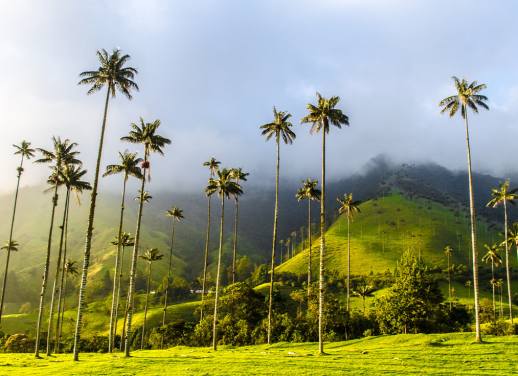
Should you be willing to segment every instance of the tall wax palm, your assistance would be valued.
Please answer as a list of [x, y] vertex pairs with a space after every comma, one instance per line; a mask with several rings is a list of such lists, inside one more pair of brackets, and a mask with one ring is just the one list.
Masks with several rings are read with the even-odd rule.
[[[169, 257], [169, 261], [167, 277], [167, 282], [165, 290], [164, 301], [164, 305], [162, 319], [162, 326], [165, 326], [166, 316], [168, 304], [168, 300], [169, 288], [172, 282], [172, 266], [173, 254], [175, 239], [175, 223], [180, 222], [184, 219], [183, 210], [177, 207], [172, 207], [166, 211], [165, 215], [171, 219], [171, 243]], [[163, 347], [163, 334], [161, 340], [161, 347]]]
[[48, 179], [49, 189], [53, 191], [50, 224], [45, 261], [40, 294], [38, 314], [36, 325], [35, 352], [35, 357], [39, 359], [39, 347], [45, 295], [47, 288], [51, 251], [55, 212], [58, 202], [58, 189], [61, 184], [60, 174], [63, 170], [65, 166], [82, 164], [77, 158], [78, 152], [73, 149], [78, 145], [71, 142], [67, 139], [63, 140], [59, 138], [53, 137], [53, 150], [48, 150], [40, 148], [37, 149], [43, 156], [35, 161], [37, 163], [43, 163], [50, 164], [51, 173]]
[[511, 324], [513, 323], [512, 302], [511, 279], [509, 260], [508, 224], [508, 204], [514, 205], [517, 198], [518, 200], [518, 189], [510, 189], [510, 183], [508, 179], [497, 188], [492, 188], [491, 193], [492, 199], [487, 204], [488, 207], [496, 208], [498, 206], [502, 204], [504, 211], [504, 236], [505, 256], [507, 286], [509, 310], [509, 317]]
[[490, 246], [488, 244], [484, 244], [484, 246], [487, 251], [482, 258], [482, 262], [491, 263], [491, 268], [492, 278], [490, 282], [492, 286], [492, 293], [493, 307], [494, 317], [496, 321], [496, 312], [495, 291], [496, 286], [494, 282], [496, 281], [494, 273], [494, 268], [501, 265], [502, 261], [498, 253], [501, 247], [497, 244], [494, 244]]
[[62, 333], [62, 329], [64, 320], [65, 307], [67, 290], [68, 285], [68, 277], [72, 277], [79, 274], [77, 264], [77, 262], [66, 259], [63, 265], [63, 272], [64, 277], [63, 282], [63, 286], [62, 290], [63, 292], [61, 306], [61, 310], [58, 309], [58, 318], [56, 334], [56, 352], [60, 352], [60, 345]]
[[326, 211], [325, 198], [326, 144], [326, 134], [329, 133], [331, 124], [339, 128], [343, 125], [349, 126], [349, 119], [341, 110], [336, 108], [340, 99], [337, 95], [326, 99], [317, 92], [317, 105], [308, 104], [307, 109], [309, 113], [301, 119], [301, 123], [308, 123], [312, 124], [310, 133], [322, 132], [322, 164], [320, 214], [320, 234], [321, 238], [320, 245], [319, 278], [319, 320], [318, 324], [319, 342], [319, 353], [324, 354], [323, 337], [323, 324], [325, 277], [324, 261], [325, 253], [325, 217]]
[[100, 64], [96, 71], [85, 71], [80, 74], [81, 79], [78, 84], [81, 85], [89, 85], [88, 95], [95, 93], [106, 87], [106, 93], [102, 123], [100, 133], [90, 206], [87, 226], [81, 282], [79, 292], [79, 300], [78, 304], [76, 326], [74, 336], [74, 359], [76, 362], [79, 358], [79, 343], [81, 330], [84, 301], [91, 250], [98, 185], [107, 119], [109, 100], [111, 96], [113, 99], [118, 91], [131, 100], [133, 90], [139, 90], [138, 86], [134, 81], [135, 76], [138, 72], [135, 68], [126, 66], [131, 56], [121, 53], [120, 49], [115, 49], [110, 53], [103, 49], [97, 51], [97, 57]]
[[148, 263], [147, 279], [146, 294], [144, 312], [144, 317], [142, 329], [141, 346], [140, 345], [141, 351], [144, 347], [144, 342], [146, 326], [148, 306], [149, 295], [150, 291], [151, 279], [152, 263], [161, 260], [164, 256], [158, 252], [160, 251], [156, 248], [155, 248], [145, 250], [144, 255], [138, 256]]
[[509, 228], [508, 231], [507, 242], [509, 243], [508, 245], [511, 250], [514, 245], [516, 247], [517, 259], [518, 257], [518, 222], [514, 222]]
[[496, 279], [494, 283], [495, 287], [499, 289], [499, 318], [502, 319], [503, 317], [503, 294], [502, 290], [503, 286], [503, 281], [500, 277], [499, 279]]
[[114, 275], [112, 294], [112, 303], [110, 313], [109, 342], [108, 347], [109, 352], [113, 351], [116, 327], [115, 326], [115, 314], [117, 310], [118, 298], [117, 291], [120, 284], [118, 280], [121, 270], [121, 257], [120, 257], [122, 245], [123, 222], [124, 216], [126, 190], [127, 182], [130, 176], [140, 179], [143, 178], [139, 165], [142, 161], [142, 159], [137, 157], [137, 153], [131, 153], [126, 151], [122, 153], [119, 151], [119, 156], [120, 160], [118, 164], [112, 164], [107, 166], [103, 177], [119, 174], [123, 174], [123, 186], [122, 190], [118, 231], [117, 238], [117, 248], [115, 260]]
[[447, 258], [447, 262], [448, 282], [448, 301], [449, 299], [450, 311], [452, 308], [452, 296], [451, 291], [452, 293], [451, 280], [451, 258], [453, 254], [453, 247], [450, 245], [446, 245], [443, 250], [443, 252]]
[[439, 104], [442, 113], [448, 112], [449, 116], [452, 117], [458, 113], [459, 107], [461, 116], [464, 120], [466, 139], [468, 174], [469, 198], [471, 233], [472, 263], [473, 261], [473, 283], [474, 295], [475, 317], [476, 341], [481, 342], [480, 321], [478, 267], [477, 231], [476, 226], [476, 215], [474, 199], [474, 191], [472, 175], [472, 168], [470, 139], [468, 117], [468, 108], [472, 110], [474, 113], [478, 113], [479, 106], [487, 110], [489, 109], [486, 103], [488, 99], [483, 95], [478, 94], [487, 87], [485, 84], [479, 84], [475, 81], [470, 83], [464, 79], [460, 80], [458, 77], [453, 77], [456, 94], [443, 99]]
[[[236, 283], [236, 269], [237, 247], [237, 243], [239, 210], [239, 194], [235, 194], [234, 197], [235, 204], [234, 209], [234, 218], [233, 241], [232, 266], [232, 283]], [[242, 168], [231, 168], [231, 174], [232, 178], [241, 186], [241, 181], [247, 181], [247, 176], [250, 174], [243, 171]]]
[[[16, 150], [14, 154], [20, 156], [20, 163], [17, 169], [17, 181], [14, 200], [13, 209], [10, 226], [9, 237], [8, 244], [11, 244], [13, 240], [13, 235], [16, 212], [21, 176], [24, 170], [23, 165], [25, 159], [29, 160], [30, 158], [34, 157], [35, 150], [30, 147], [31, 146], [30, 142], [25, 141], [21, 141], [20, 145], [13, 145]], [[5, 268], [2, 285], [2, 294], [0, 300], [0, 323], [2, 318], [4, 301], [6, 288], [7, 284], [7, 277], [8, 273], [11, 250], [12, 249], [8, 248], [6, 257]]]
[[302, 182], [302, 187], [298, 190], [296, 194], [296, 198], [298, 201], [307, 200], [308, 202], [308, 238], [309, 252], [307, 274], [307, 295], [309, 300], [311, 291], [312, 273], [312, 252], [311, 213], [311, 205], [312, 201], [317, 201], [320, 199], [321, 191], [317, 188], [318, 184], [318, 180], [313, 180], [309, 178]]
[[147, 123], [140, 117], [140, 126], [134, 123], [131, 124], [131, 130], [127, 136], [121, 138], [122, 141], [143, 145], [144, 149], [144, 158], [142, 163], [143, 177], [141, 180], [141, 184], [135, 236], [135, 240], [131, 259], [130, 276], [128, 291], [128, 309], [126, 321], [126, 331], [124, 340], [125, 344], [125, 356], [130, 357], [130, 345], [133, 310], [133, 298], [135, 291], [136, 264], [137, 263], [143, 207], [145, 202], [145, 184], [146, 180], [145, 176], [147, 175], [147, 180], [150, 180], [150, 163], [149, 158], [151, 153], [155, 152], [163, 155], [163, 148], [172, 142], [170, 140], [158, 134], [157, 131], [161, 123], [158, 119], [151, 123]]
[[[207, 193], [207, 223], [205, 243], [204, 256], [203, 272], [202, 283], [202, 299], [200, 311], [200, 321], [203, 320], [204, 309], [204, 302], [206, 290], [206, 285], [208, 262], [208, 257], [210, 241], [211, 219], [211, 204], [212, 194]], [[211, 159], [203, 163], [203, 166], [209, 168], [210, 174], [209, 179], [213, 178], [221, 163], [213, 157]]]
[[346, 282], [347, 288], [346, 309], [349, 313], [350, 303], [350, 265], [351, 261], [350, 242], [350, 223], [356, 214], [360, 213], [359, 205], [362, 203], [359, 201], [353, 201], [353, 193], [344, 194], [342, 198], [336, 198], [339, 205], [339, 209], [338, 210], [340, 215], [345, 214], [347, 221], [347, 284]]
[[274, 106], [273, 111], [274, 118], [272, 122], [260, 126], [261, 134], [266, 137], [266, 142], [273, 137], [276, 143], [276, 167], [275, 190], [275, 200], [272, 243], [270, 278], [269, 298], [268, 309], [268, 319], [267, 342], [269, 344], [271, 343], [272, 313], [273, 295], [275, 259], [277, 240], [277, 234], [279, 211], [279, 185], [280, 163], [280, 144], [281, 140], [286, 144], [292, 144], [294, 139], [296, 138], [296, 134], [292, 130], [293, 124], [288, 120], [291, 118], [291, 114], [283, 111], [278, 111]]
[[242, 194], [242, 190], [240, 186], [232, 177], [231, 170], [224, 168], [225, 169], [217, 170], [215, 178], [210, 179], [206, 190], [208, 194], [218, 194], [221, 202], [221, 210], [219, 236], [218, 260], [217, 267], [216, 282], [214, 304], [213, 331], [213, 349], [217, 351], [217, 328], [218, 308], [219, 290], [220, 286], [221, 266], [223, 246], [223, 240], [225, 200], [240, 194]]
[[363, 306], [363, 314], [365, 315], [366, 306], [365, 302], [367, 297], [373, 297], [373, 291], [374, 293], [377, 289], [368, 284], [364, 281], [364, 282], [360, 284], [354, 289], [353, 288], [353, 293], [354, 295], [362, 298]]

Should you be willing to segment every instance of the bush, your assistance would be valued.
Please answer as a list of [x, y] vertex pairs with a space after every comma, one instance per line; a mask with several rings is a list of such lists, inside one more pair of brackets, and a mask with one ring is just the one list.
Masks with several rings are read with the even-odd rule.
[[501, 319], [497, 321], [489, 323], [488, 325], [482, 328], [483, 333], [491, 335], [499, 336], [514, 335], [518, 334], [518, 324], [513, 324]]
[[23, 334], [12, 334], [7, 340], [4, 345], [4, 351], [14, 353], [26, 353], [34, 351], [34, 340], [30, 339], [27, 335]]

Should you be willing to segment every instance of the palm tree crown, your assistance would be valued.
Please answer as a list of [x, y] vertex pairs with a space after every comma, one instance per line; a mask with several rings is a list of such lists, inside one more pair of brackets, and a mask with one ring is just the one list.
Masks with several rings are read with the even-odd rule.
[[209, 179], [209, 183], [206, 189], [207, 194], [211, 195], [217, 193], [221, 198], [225, 198], [234, 197], [243, 193], [240, 184], [234, 181], [230, 170], [226, 168], [222, 168], [216, 172], [216, 178]]
[[339, 214], [341, 214], [345, 213], [348, 217], [352, 219], [355, 215], [361, 212], [359, 206], [361, 203], [361, 201], [354, 201], [353, 198], [353, 194], [351, 193], [345, 193], [342, 198], [337, 198], [337, 202], [339, 203]]
[[219, 168], [219, 166], [221, 163], [222, 162], [218, 161], [213, 157], [211, 157], [211, 159], [203, 163], [203, 166], [209, 168], [211, 176], [214, 176], [216, 172]]
[[262, 135], [266, 136], [266, 140], [270, 140], [275, 135], [276, 142], [280, 142], [281, 137], [285, 144], [291, 144], [296, 137], [296, 135], [290, 128], [294, 125], [288, 121], [292, 114], [282, 111], [278, 111], [274, 106], [273, 110], [274, 118], [273, 122], [267, 123], [259, 127], [262, 129]]
[[444, 254], [448, 257], [451, 257], [453, 253], [453, 247], [450, 245], [446, 245], [443, 250]]
[[173, 207], [166, 211], [166, 216], [171, 218], [174, 221], [180, 222], [183, 218], [184, 220], [183, 210], [176, 207]]
[[64, 269], [68, 275], [77, 275], [78, 273], [77, 262], [69, 260], [67, 260], [64, 265]]
[[163, 258], [163, 255], [158, 252], [160, 251], [156, 248], [150, 248], [152, 249], [148, 249], [143, 253], [145, 254], [138, 256], [149, 263], [160, 260]]
[[295, 196], [298, 201], [307, 200], [317, 201], [320, 199], [321, 191], [317, 188], [318, 184], [318, 180], [313, 180], [309, 178], [302, 182], [302, 187], [298, 189]]
[[[121, 235], [120, 245], [123, 247], [127, 247], [135, 245], [134, 244], [134, 237], [132, 237], [131, 233], [125, 232], [124, 231]], [[110, 243], [113, 245], [119, 245], [119, 241], [118, 237], [114, 237], [116, 238]]]
[[478, 84], [476, 80], [470, 83], [464, 79], [461, 80], [454, 76], [452, 78], [454, 82], [457, 93], [456, 95], [450, 96], [442, 100], [439, 104], [442, 108], [441, 113], [448, 112], [450, 117], [453, 117], [461, 106], [461, 114], [462, 118], [466, 118], [466, 111], [467, 107], [471, 108], [476, 113], [478, 113], [478, 106], [479, 106], [489, 111], [489, 108], [485, 102], [489, 99], [486, 96], [478, 94], [487, 87], [485, 84]]
[[494, 244], [492, 245], [484, 244], [484, 248], [487, 250], [486, 254], [482, 257], [482, 261], [487, 263], [491, 263], [495, 266], [497, 267], [501, 265], [502, 261], [502, 260], [498, 253], [499, 253], [500, 249], [500, 245]]
[[501, 204], [505, 201], [514, 205], [514, 200], [518, 199], [518, 189], [514, 189], [510, 190], [510, 184], [509, 180], [507, 180], [500, 184], [498, 188], [493, 188], [491, 191], [491, 195], [492, 199], [487, 203], [487, 207], [495, 208]]
[[312, 127], [310, 131], [312, 133], [318, 132], [323, 128], [325, 133], [329, 133], [330, 128], [329, 123], [339, 128], [343, 125], [349, 126], [349, 117], [343, 113], [342, 110], [335, 108], [341, 98], [337, 96], [330, 97], [329, 100], [317, 92], [317, 105], [309, 104], [308, 103], [307, 108], [310, 113], [301, 119], [301, 123], [311, 123]]
[[106, 170], [102, 177], [110, 176], [121, 173], [125, 173], [125, 179], [127, 179], [130, 175], [138, 179], [142, 179], [143, 176], [139, 165], [142, 161], [142, 159], [137, 157], [137, 153], [131, 153], [126, 150], [123, 153], [119, 152], [120, 161], [119, 164], [114, 164], [106, 166]]
[[11, 242], [7, 241], [4, 246], [0, 247], [0, 250], [14, 251], [18, 251], [19, 249], [19, 244], [17, 241], [13, 240]]

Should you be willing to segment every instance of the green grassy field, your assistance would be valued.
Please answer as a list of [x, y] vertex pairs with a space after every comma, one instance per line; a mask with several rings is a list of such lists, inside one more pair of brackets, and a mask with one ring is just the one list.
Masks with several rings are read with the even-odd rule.
[[222, 347], [216, 352], [206, 348], [196, 348], [180, 347], [162, 350], [135, 351], [131, 359], [125, 359], [119, 354], [81, 354], [80, 362], [74, 364], [69, 353], [39, 360], [34, 359], [32, 354], [0, 354], [0, 375], [159, 375], [341, 375], [345, 374], [364, 375], [386, 374], [403, 375], [421, 374], [434, 375], [494, 375], [513, 374], [518, 372], [518, 336], [506, 337], [484, 337], [484, 344], [474, 344], [472, 333], [456, 333], [454, 334], [380, 336], [327, 344], [325, 350], [327, 355], [317, 356], [317, 344], [295, 344], [281, 343], [270, 346], [263, 345], [234, 348]]

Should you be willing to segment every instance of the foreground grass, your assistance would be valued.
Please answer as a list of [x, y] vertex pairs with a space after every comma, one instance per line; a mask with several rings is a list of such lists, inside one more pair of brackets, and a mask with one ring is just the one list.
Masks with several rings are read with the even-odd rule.
[[473, 344], [473, 333], [456, 333], [454, 334], [381, 336], [327, 344], [325, 357], [316, 355], [316, 344], [297, 344], [281, 343], [270, 346], [263, 345], [234, 348], [222, 346], [216, 353], [207, 348], [178, 347], [165, 350], [135, 351], [131, 359], [124, 359], [120, 354], [81, 354], [80, 362], [74, 363], [69, 354], [36, 361], [31, 354], [0, 354], [0, 375], [48, 375], [52, 374], [69, 375], [75, 374], [88, 375], [155, 375], [159, 374], [190, 375], [307, 375], [342, 375], [346, 373], [358, 375], [387, 374], [422, 374], [445, 375], [455, 374], [492, 375], [512, 374], [518, 372], [518, 336], [508, 337], [485, 337], [485, 344]]

